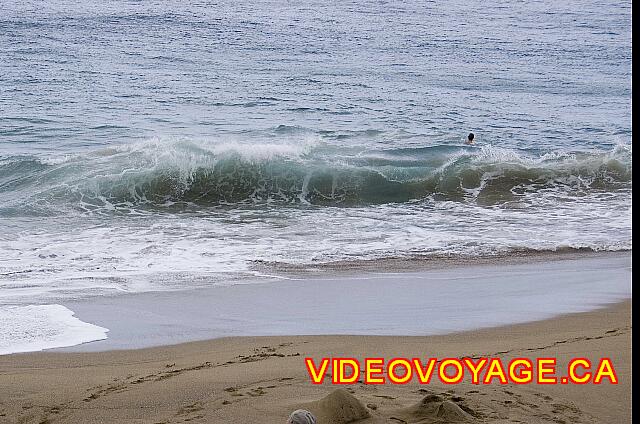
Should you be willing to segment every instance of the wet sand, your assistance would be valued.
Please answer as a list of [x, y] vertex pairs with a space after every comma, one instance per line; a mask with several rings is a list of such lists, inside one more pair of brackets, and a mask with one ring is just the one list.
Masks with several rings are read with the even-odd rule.
[[343, 263], [340, 268], [304, 273], [287, 272], [277, 281], [205, 288], [198, 290], [128, 294], [111, 297], [97, 297], [64, 303], [80, 320], [109, 329], [107, 339], [65, 349], [65, 351], [94, 351], [151, 347], [230, 336], [323, 335], [434, 335], [534, 321], [572, 312], [584, 312], [631, 297], [631, 265], [629, 252], [614, 253], [566, 254], [460, 262], [380, 261], [363, 264]]
[[[631, 266], [629, 252], [617, 254], [561, 255], [553, 258], [459, 265], [399, 271], [356, 267], [313, 277], [307, 275], [265, 284], [250, 284], [182, 292], [166, 292], [81, 300], [66, 304], [80, 319], [110, 328], [109, 339], [52, 351], [0, 356], [0, 423], [168, 423], [191, 422], [216, 423], [284, 423], [290, 411], [303, 407], [316, 413], [320, 423], [447, 423], [451, 422], [508, 423], [593, 423], [628, 422], [631, 415]], [[611, 358], [620, 384], [582, 385], [473, 385], [466, 379], [462, 384], [446, 386], [434, 379], [429, 385], [366, 385], [361, 382], [351, 385], [311, 385], [303, 358], [354, 357], [460, 358], [481, 356], [500, 357], [505, 363], [516, 357], [557, 357], [559, 375], [571, 357]]]
[[[325, 423], [383, 423], [489, 422], [510, 423], [596, 423], [629, 422], [631, 411], [631, 303], [627, 301], [596, 311], [573, 314], [537, 322], [438, 336], [419, 337], [375, 336], [310, 336], [236, 337], [147, 349], [84, 353], [50, 352], [0, 356], [0, 422], [51, 423], [109, 423], [113, 422], [158, 423], [198, 422], [213, 423], [284, 423], [289, 412], [299, 407], [311, 409]], [[620, 384], [582, 385], [473, 385], [469, 383], [447, 386], [434, 382], [427, 386], [412, 385], [400, 386], [388, 384], [381, 386], [357, 384], [339, 389], [327, 383], [317, 387], [309, 383], [303, 357], [350, 356], [361, 358], [372, 356], [462, 357], [479, 355], [497, 356], [506, 360], [516, 357], [557, 357], [560, 364], [575, 356], [612, 358]], [[456, 406], [442, 411], [444, 403]], [[467, 416], [457, 415], [461, 409]]]

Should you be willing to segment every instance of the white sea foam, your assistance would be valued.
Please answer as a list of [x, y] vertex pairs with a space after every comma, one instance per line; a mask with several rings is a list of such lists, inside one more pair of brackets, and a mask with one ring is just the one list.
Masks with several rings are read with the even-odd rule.
[[320, 139], [316, 137], [306, 137], [289, 140], [285, 137], [276, 142], [256, 142], [252, 140], [230, 139], [212, 141], [192, 139], [188, 140], [154, 137], [149, 139], [135, 143], [125, 144], [108, 149], [104, 149], [105, 156], [122, 153], [126, 154], [139, 153], [146, 159], [167, 165], [175, 165], [185, 166], [193, 162], [199, 166], [207, 166], [215, 158], [227, 154], [236, 154], [249, 161], [265, 161], [280, 157], [292, 159], [298, 159], [320, 143]]
[[[159, 214], [150, 219], [144, 215], [110, 220], [107, 226], [92, 218], [69, 223], [62, 219], [49, 219], [49, 226], [0, 237], [0, 249], [4, 256], [0, 264], [0, 301], [13, 304], [56, 303], [81, 297], [185, 289], [254, 280], [258, 277], [253, 266], [257, 261], [305, 264], [346, 260], [419, 255], [489, 255], [502, 252], [529, 250], [551, 251], [569, 248], [599, 250], [622, 250], [631, 248], [630, 222], [631, 210], [625, 203], [628, 195], [624, 193], [606, 193], [608, 199], [602, 202], [603, 193], [590, 193], [578, 198], [555, 186], [529, 193], [523, 188], [517, 198], [501, 206], [485, 207], [468, 202], [445, 201], [396, 204], [357, 208], [265, 208], [210, 211], [200, 214]], [[467, 195], [474, 198], [479, 193], [468, 188]], [[6, 229], [22, 229], [19, 223]]]
[[6, 306], [0, 306], [0, 355], [13, 353], [37, 351], [53, 348], [72, 346], [92, 341], [107, 339], [108, 329], [84, 322], [74, 316], [74, 312], [61, 305], [52, 304], [50, 305]]
[[630, 219], [631, 159], [624, 146], [608, 151], [568, 154], [563, 151], [544, 153], [492, 147], [435, 146], [411, 149], [362, 150], [320, 146], [238, 142], [208, 145], [189, 141], [155, 139], [83, 155], [69, 168], [32, 167], [31, 159], [4, 172], [15, 187], [6, 197], [0, 241], [0, 302], [5, 304], [58, 303], [82, 297], [183, 289], [260, 280], [255, 263], [305, 264], [360, 259], [422, 255], [484, 256], [513, 251], [579, 249], [602, 250], [631, 249]]

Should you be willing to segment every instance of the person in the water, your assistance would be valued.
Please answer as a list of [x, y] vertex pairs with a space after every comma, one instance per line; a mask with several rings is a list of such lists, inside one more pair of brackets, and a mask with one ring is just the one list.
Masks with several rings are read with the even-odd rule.
[[475, 137], [473, 133], [469, 133], [465, 141], [465, 144], [470, 145], [472, 145], [474, 143], [474, 139]]

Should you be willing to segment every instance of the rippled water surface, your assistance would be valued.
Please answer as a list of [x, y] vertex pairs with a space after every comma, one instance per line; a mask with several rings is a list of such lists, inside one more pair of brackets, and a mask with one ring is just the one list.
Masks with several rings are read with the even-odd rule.
[[[2, 2], [0, 10], [0, 304], [43, 303], [82, 296], [183, 288], [243, 281], [258, 276], [256, 261], [302, 264], [423, 255], [482, 256], [518, 251], [567, 249], [618, 250], [631, 249], [631, 3], [615, 1], [531, 2], [474, 5], [464, 1], [438, 2], [241, 2], [105, 1], [92, 5], [50, 0], [42, 2]], [[472, 130], [478, 143], [465, 147], [463, 139]]]

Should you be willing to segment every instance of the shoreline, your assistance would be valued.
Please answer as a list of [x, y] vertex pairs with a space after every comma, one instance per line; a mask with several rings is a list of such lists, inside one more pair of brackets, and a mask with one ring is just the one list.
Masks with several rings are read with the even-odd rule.
[[254, 262], [253, 270], [269, 272], [278, 272], [278, 275], [302, 278], [312, 275], [334, 275], [342, 276], [360, 272], [384, 272], [388, 273], [437, 270], [449, 267], [460, 267], [505, 264], [516, 265], [582, 259], [626, 256], [631, 257], [632, 249], [598, 251], [587, 248], [566, 248], [555, 250], [539, 250], [529, 249], [513, 250], [497, 254], [475, 256], [447, 255], [420, 255], [401, 257], [387, 257], [372, 259], [342, 260], [315, 264], [291, 264], [276, 262]]
[[[612, 358], [620, 381], [618, 385], [472, 385], [467, 382], [447, 387], [438, 382], [422, 387], [416, 384], [372, 386], [360, 384], [344, 387], [370, 415], [362, 423], [382, 423], [394, 418], [416, 423], [416, 409], [427, 393], [455, 402], [471, 412], [476, 422], [586, 422], [628, 422], [631, 414], [631, 301], [627, 300], [594, 311], [568, 314], [540, 321], [433, 336], [293, 336], [233, 337], [143, 349], [100, 352], [39, 352], [0, 356], [0, 393], [7, 394], [0, 402], [0, 421], [51, 422], [215, 422], [244, 423], [249, 422], [284, 423], [288, 413], [299, 407], [309, 408], [326, 422], [343, 423], [337, 411], [346, 400], [336, 395], [337, 386], [310, 384], [302, 357], [349, 356], [361, 358], [375, 356], [390, 358], [398, 356], [434, 357], [497, 356], [507, 360], [517, 357], [557, 357], [560, 365], [572, 357]], [[438, 422], [458, 422], [455, 418]]]
[[86, 299], [62, 303], [80, 320], [109, 329], [107, 339], [64, 348], [56, 348], [60, 351], [100, 351], [158, 346], [230, 336], [303, 335], [341, 334], [360, 335], [435, 335], [540, 320], [567, 313], [593, 310], [614, 302], [630, 298], [631, 255], [627, 252], [615, 254], [595, 254], [565, 257], [556, 261], [517, 262], [511, 263], [496, 262], [398, 272], [341, 272], [313, 277], [309, 275], [277, 281], [214, 287], [184, 291], [155, 292]]

